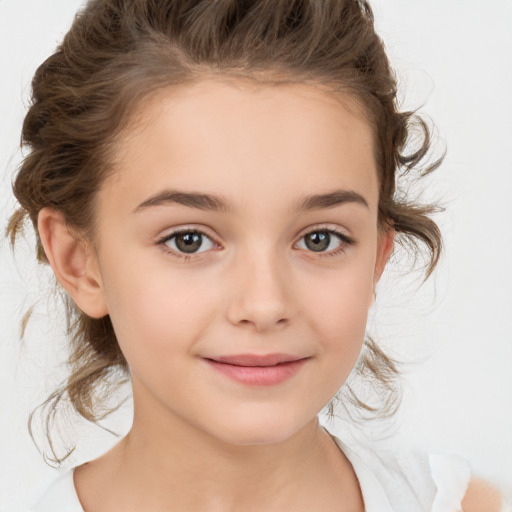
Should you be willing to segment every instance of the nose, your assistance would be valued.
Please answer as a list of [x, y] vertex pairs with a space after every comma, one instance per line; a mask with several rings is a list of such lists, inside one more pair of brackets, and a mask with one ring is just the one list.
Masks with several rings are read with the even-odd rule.
[[240, 260], [237, 264], [237, 271], [233, 273], [231, 298], [227, 313], [229, 321], [234, 325], [250, 327], [259, 332], [283, 327], [288, 324], [291, 318], [291, 301], [287, 299], [289, 286], [286, 270], [283, 266], [284, 262], [278, 260], [277, 255], [268, 253], [262, 254], [260, 250], [259, 254], [240, 256]]

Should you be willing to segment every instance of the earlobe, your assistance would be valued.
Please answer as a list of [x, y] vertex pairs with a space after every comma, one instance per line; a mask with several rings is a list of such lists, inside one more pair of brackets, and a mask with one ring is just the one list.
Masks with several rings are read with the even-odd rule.
[[62, 213], [49, 208], [43, 208], [38, 215], [38, 231], [47, 258], [58, 281], [69, 294], [78, 307], [87, 315], [94, 318], [101, 318], [109, 313], [104, 299], [100, 276], [95, 256], [85, 242], [80, 240], [70, 230]]

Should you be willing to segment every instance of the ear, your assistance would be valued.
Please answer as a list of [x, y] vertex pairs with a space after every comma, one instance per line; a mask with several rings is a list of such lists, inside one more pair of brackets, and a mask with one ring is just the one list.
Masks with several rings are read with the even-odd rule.
[[90, 245], [73, 234], [68, 227], [63, 214], [58, 211], [48, 208], [44, 208], [38, 213], [38, 231], [47, 258], [58, 281], [69, 294], [77, 306], [87, 315], [94, 318], [101, 318], [109, 313], [104, 299], [100, 272], [95, 253]]
[[393, 250], [396, 233], [394, 229], [389, 228], [380, 233], [378, 241], [375, 267], [374, 276], [374, 288], [381, 277], [390, 256]]

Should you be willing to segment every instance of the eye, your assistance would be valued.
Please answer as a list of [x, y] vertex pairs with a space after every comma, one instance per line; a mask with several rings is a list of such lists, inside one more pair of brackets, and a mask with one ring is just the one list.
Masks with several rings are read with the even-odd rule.
[[346, 235], [331, 229], [322, 229], [320, 230], [311, 231], [302, 237], [297, 245], [298, 248], [320, 253], [336, 254], [344, 249], [346, 245], [351, 245], [355, 242]]
[[161, 239], [158, 243], [164, 245], [175, 252], [183, 254], [194, 254], [203, 252], [212, 249], [216, 244], [205, 234], [196, 230], [189, 230], [187, 231], [181, 231], [173, 233]]

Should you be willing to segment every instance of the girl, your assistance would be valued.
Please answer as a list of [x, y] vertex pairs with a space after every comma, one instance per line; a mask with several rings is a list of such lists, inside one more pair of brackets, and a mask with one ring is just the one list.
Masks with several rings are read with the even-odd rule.
[[12, 218], [8, 229], [14, 240], [27, 216], [36, 228], [39, 259], [49, 263], [69, 298], [72, 372], [65, 388], [49, 398], [50, 414], [66, 394], [81, 416], [95, 421], [101, 409], [98, 392], [128, 374], [133, 388], [134, 416], [131, 431], [109, 452], [64, 474], [38, 498], [34, 510], [195, 510], [365, 510], [370, 511], [458, 510], [462, 500], [464, 510], [499, 510], [499, 499], [478, 483], [469, 483], [469, 472], [463, 461], [441, 458], [400, 460], [380, 454], [361, 455], [319, 426], [317, 416], [354, 370], [373, 377], [387, 389], [397, 368], [365, 334], [367, 312], [396, 239], [423, 242], [430, 254], [429, 274], [437, 263], [441, 239], [430, 206], [414, 204], [397, 190], [398, 172], [416, 172], [430, 145], [424, 123], [424, 142], [412, 153], [405, 151], [414, 116], [397, 110], [395, 83], [366, 2], [336, 0], [283, 2], [104, 0], [88, 2], [57, 51], [39, 69], [33, 81], [33, 101], [24, 123], [23, 139], [29, 151], [13, 186], [21, 208]]

